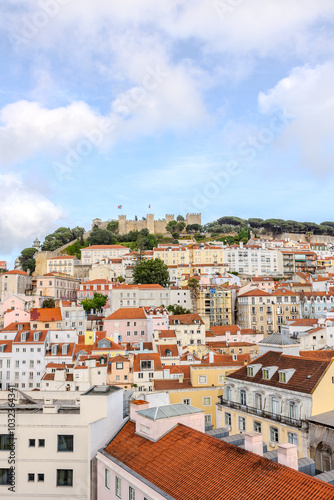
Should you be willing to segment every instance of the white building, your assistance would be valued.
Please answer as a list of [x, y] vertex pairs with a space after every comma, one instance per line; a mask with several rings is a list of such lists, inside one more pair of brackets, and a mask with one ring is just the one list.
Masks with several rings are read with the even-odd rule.
[[283, 257], [281, 252], [276, 249], [271, 249], [251, 247], [244, 247], [241, 242], [239, 247], [235, 246], [228, 247], [224, 251], [224, 262], [229, 264], [230, 272], [237, 272], [240, 274], [255, 276], [279, 276], [283, 275]]
[[82, 249], [81, 255], [81, 263], [85, 265], [90, 265], [98, 262], [101, 260], [108, 258], [120, 259], [123, 255], [129, 252], [129, 248], [125, 247], [121, 245], [93, 245]]
[[43, 499], [50, 498], [72, 500], [85, 500], [96, 499], [96, 462], [94, 458], [98, 449], [106, 445], [107, 440], [115, 433], [123, 422], [123, 390], [113, 386], [94, 386], [76, 398], [57, 400], [42, 392], [34, 393], [30, 396], [15, 392], [14, 406], [21, 409], [16, 416], [16, 427], [13, 427], [15, 439], [15, 493], [9, 491], [10, 481], [8, 458], [10, 453], [8, 438], [8, 393], [1, 393], [0, 416], [0, 432], [3, 437], [0, 453], [0, 463], [1, 475], [0, 498]]

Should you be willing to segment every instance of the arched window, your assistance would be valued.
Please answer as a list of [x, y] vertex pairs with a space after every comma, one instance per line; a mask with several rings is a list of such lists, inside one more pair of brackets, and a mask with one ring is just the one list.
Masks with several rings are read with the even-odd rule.
[[171, 357], [172, 355], [172, 354], [171, 350], [167, 349], [165, 351], [165, 356], [167, 357]]
[[278, 415], [276, 414], [280, 414], [280, 402], [278, 398], [274, 397], [272, 397], [271, 402], [272, 413]]

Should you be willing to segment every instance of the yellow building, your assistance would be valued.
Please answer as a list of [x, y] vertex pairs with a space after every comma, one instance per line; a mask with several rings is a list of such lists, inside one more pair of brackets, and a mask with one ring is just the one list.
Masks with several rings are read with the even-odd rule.
[[[216, 428], [216, 406], [218, 401], [218, 397], [223, 394], [225, 377], [243, 364], [237, 362], [231, 363], [212, 363], [187, 366], [170, 367], [170, 379], [154, 380], [154, 392], [164, 392], [169, 394], [170, 404], [181, 403], [187, 404], [204, 410], [206, 426]], [[164, 373], [167, 367], [165, 365]]]
[[47, 259], [47, 271], [48, 273], [57, 272], [67, 274], [71, 276], [74, 276], [74, 261], [78, 259], [74, 256], [64, 255], [60, 256]]
[[334, 409], [334, 399], [330, 396], [334, 391], [334, 364], [332, 359], [326, 360], [309, 359], [298, 356], [288, 356], [279, 352], [269, 351], [256, 359], [251, 363], [226, 377], [224, 392], [217, 405], [217, 426], [222, 427], [226, 426], [230, 428], [230, 435], [252, 431], [261, 432], [269, 451], [276, 449], [278, 444], [289, 443], [298, 445], [298, 457], [309, 456], [308, 443], [308, 417]]
[[214, 285], [203, 287], [198, 290], [197, 301], [197, 312], [202, 316], [208, 316], [210, 319], [210, 326], [217, 326], [234, 324], [234, 312], [232, 304], [232, 290], [230, 289]]

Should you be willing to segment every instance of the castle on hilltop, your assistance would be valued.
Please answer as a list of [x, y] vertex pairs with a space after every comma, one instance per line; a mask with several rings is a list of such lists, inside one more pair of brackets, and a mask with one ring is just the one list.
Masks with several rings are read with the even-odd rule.
[[[154, 218], [154, 214], [147, 214], [147, 216], [141, 220], [127, 220], [126, 215], [119, 215], [118, 217], [119, 227], [118, 231], [121, 235], [129, 233], [131, 231], [146, 229], [148, 229], [151, 234], [167, 234], [166, 225], [171, 221], [175, 220], [174, 215], [166, 214], [165, 219], [155, 220]], [[191, 214], [187, 213], [185, 220], [186, 225], [198, 224], [201, 225], [201, 214]], [[109, 221], [103, 221], [97, 218], [92, 221], [92, 228], [96, 226], [102, 229], [106, 229]]]

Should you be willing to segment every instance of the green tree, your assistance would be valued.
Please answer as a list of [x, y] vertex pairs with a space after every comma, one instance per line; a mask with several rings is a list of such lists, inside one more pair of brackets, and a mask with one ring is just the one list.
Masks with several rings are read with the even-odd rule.
[[35, 265], [36, 265], [34, 256], [37, 251], [37, 249], [33, 248], [30, 247], [23, 250], [22, 251], [20, 257], [19, 255], [19, 260], [22, 267], [23, 271], [27, 272], [29, 269], [31, 273], [35, 271]]
[[191, 224], [186, 226], [186, 232], [189, 233], [201, 232], [202, 230], [202, 226], [198, 224]]
[[111, 231], [101, 229], [99, 228], [94, 228], [91, 232], [87, 240], [88, 244], [91, 245], [107, 245], [116, 244], [117, 242], [116, 238], [109, 232]]
[[186, 223], [182, 221], [178, 222], [176, 227], [177, 231], [182, 232], [186, 226]]
[[121, 283], [125, 282], [125, 278], [124, 277], [120, 275], [119, 277], [118, 275], [117, 281], [118, 279], [119, 283]]
[[184, 221], [185, 220], [183, 216], [182, 215], [178, 215], [176, 219], [178, 221]]
[[167, 306], [167, 310], [173, 314], [173, 315], [190, 314], [191, 312], [190, 310], [183, 308], [181, 305], [177, 304], [173, 304], [175, 305], [171, 305]]
[[114, 220], [113, 220], [109, 222], [107, 226], [107, 230], [111, 232], [112, 233], [117, 234], [119, 229], [119, 222]]
[[48, 298], [43, 301], [43, 305], [42, 308], [55, 308], [55, 300], [52, 298]]
[[159, 284], [164, 287], [169, 284], [169, 274], [167, 265], [160, 259], [154, 259], [150, 260], [142, 260], [137, 263], [134, 268], [133, 273], [133, 279], [134, 283], [139, 284]]
[[98, 293], [94, 292], [94, 294], [93, 298], [87, 298], [81, 302], [81, 304], [86, 312], [88, 313], [90, 310], [94, 309], [100, 311], [105, 305], [107, 301], [108, 297], [105, 295]]
[[254, 228], [258, 229], [263, 221], [263, 219], [259, 218], [251, 218], [246, 222], [253, 228]]
[[172, 235], [173, 239], [176, 240], [179, 238], [179, 233], [177, 232], [173, 232]]
[[178, 222], [174, 220], [171, 221], [167, 223], [166, 228], [167, 232], [172, 233], [175, 231], [178, 225]]
[[240, 225], [245, 222], [246, 222], [245, 220], [238, 217], [230, 216], [225, 216], [220, 218], [216, 221], [221, 225], [226, 224], [235, 226]]
[[52, 251], [60, 247], [65, 244], [70, 242], [76, 239], [83, 239], [83, 234], [85, 233], [85, 229], [78, 226], [72, 229], [64, 227], [61, 227], [52, 233], [46, 236], [42, 246], [42, 250], [47, 251]]

